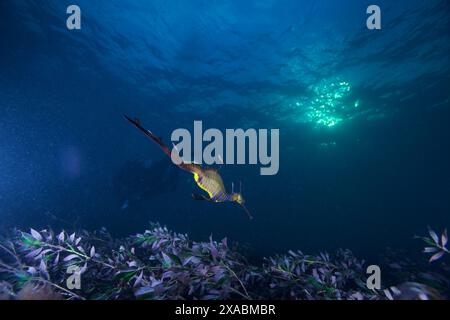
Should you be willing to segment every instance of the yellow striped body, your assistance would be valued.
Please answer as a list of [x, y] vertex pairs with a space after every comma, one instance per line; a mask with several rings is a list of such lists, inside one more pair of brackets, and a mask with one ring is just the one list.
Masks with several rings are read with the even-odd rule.
[[227, 194], [221, 177], [216, 170], [212, 169], [201, 170], [200, 174], [194, 173], [194, 178], [198, 186], [203, 190], [208, 193], [210, 200], [217, 202], [231, 201], [231, 195]]

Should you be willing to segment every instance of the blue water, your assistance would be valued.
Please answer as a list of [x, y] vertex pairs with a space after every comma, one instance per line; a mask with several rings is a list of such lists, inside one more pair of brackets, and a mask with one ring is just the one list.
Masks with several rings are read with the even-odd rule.
[[[15, 227], [52, 227], [96, 229], [104, 226], [119, 236], [144, 231], [150, 221], [157, 221], [196, 240], [227, 236], [230, 241], [237, 241], [253, 256], [257, 257], [293, 249], [315, 252], [345, 247], [364, 257], [375, 257], [388, 247], [419, 251], [422, 244], [412, 239], [415, 234], [423, 234], [428, 224], [439, 230], [450, 225], [450, 104], [449, 100], [450, 6], [448, 1], [375, 1], [382, 9], [382, 30], [366, 29], [366, 9], [373, 1], [262, 0], [248, 1], [98, 1], [76, 0], [82, 11], [82, 30], [66, 29], [66, 8], [75, 1], [0, 1], [0, 226], [5, 230]], [[242, 180], [247, 205], [256, 219], [250, 222], [238, 206], [231, 204], [214, 204], [191, 200], [191, 192], [197, 188], [190, 174], [176, 170], [157, 147], [143, 137], [122, 118], [123, 113], [140, 118], [146, 126], [169, 143], [171, 132], [178, 127], [192, 129], [194, 120], [202, 120], [204, 128], [280, 128], [280, 170], [276, 176], [260, 176], [259, 166], [245, 165], [223, 166], [221, 173], [227, 187]]]

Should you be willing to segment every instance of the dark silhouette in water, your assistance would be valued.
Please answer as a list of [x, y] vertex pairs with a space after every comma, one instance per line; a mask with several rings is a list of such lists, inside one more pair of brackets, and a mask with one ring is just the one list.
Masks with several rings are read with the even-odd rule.
[[114, 177], [113, 184], [114, 193], [119, 202], [121, 209], [125, 210], [131, 207], [139, 206], [142, 202], [155, 196], [167, 193], [174, 191], [177, 187], [179, 179], [179, 172], [164, 158], [154, 162], [146, 161], [128, 161], [120, 170], [118, 174]]
[[[192, 163], [186, 163], [178, 158], [176, 162], [180, 168], [193, 174], [197, 185], [208, 194], [208, 196], [197, 194], [193, 194], [193, 198], [196, 200], [204, 200], [214, 202], [236, 202], [242, 206], [250, 219], [253, 218], [249, 211], [244, 205], [245, 201], [240, 191], [235, 193], [233, 189], [231, 193], [226, 192], [223, 181], [217, 169], [209, 168], [202, 168], [200, 165]], [[149, 139], [158, 144], [165, 154], [172, 158], [177, 157], [175, 152], [172, 156], [172, 151], [163, 143], [161, 139], [148, 130], [143, 127], [138, 119], [134, 120], [125, 115], [124, 115], [127, 120], [147, 136]]]

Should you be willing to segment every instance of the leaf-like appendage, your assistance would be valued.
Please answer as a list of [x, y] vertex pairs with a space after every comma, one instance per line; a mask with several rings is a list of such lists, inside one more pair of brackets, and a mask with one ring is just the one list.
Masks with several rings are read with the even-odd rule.
[[443, 247], [447, 247], [445, 246], [447, 245], [448, 241], [447, 229], [445, 229], [441, 236], [441, 242]]
[[63, 259], [63, 260], [67, 262], [68, 261], [72, 260], [76, 258], [78, 258], [80, 257], [76, 254], [71, 254], [69, 255]]
[[438, 251], [439, 249], [435, 247], [425, 247], [423, 251], [425, 253], [433, 253]]
[[42, 241], [43, 238], [42, 238], [41, 234], [37, 231], [31, 228], [30, 230], [31, 234], [33, 237], [35, 239], [39, 241]]
[[435, 231], [433, 231], [430, 227], [429, 229], [429, 233], [431, 237], [435, 243], [435, 244], [439, 245], [439, 239]]
[[430, 263], [439, 259], [444, 255], [444, 251], [441, 251], [437, 253], [432, 256], [429, 260]]
[[57, 237], [60, 242], [64, 242], [65, 238], [65, 235], [63, 230], [58, 236], [59, 237]]
[[141, 271], [141, 272], [137, 278], [133, 286], [135, 288], [141, 284], [143, 276], [143, 271]]
[[169, 268], [172, 264], [172, 261], [168, 255], [167, 255], [163, 252], [162, 251], [162, 256], [164, 260], [164, 261], [167, 265]]

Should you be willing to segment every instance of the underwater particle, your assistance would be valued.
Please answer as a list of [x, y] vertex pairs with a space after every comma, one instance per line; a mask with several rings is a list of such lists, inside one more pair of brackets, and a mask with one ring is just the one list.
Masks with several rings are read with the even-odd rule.
[[325, 148], [336, 147], [337, 145], [338, 144], [334, 141], [330, 141], [332, 142], [321, 142], [319, 145], [320, 148]]
[[124, 210], [128, 208], [129, 207], [129, 203], [128, 199], [126, 200], [125, 201], [121, 207], [121, 210]]

